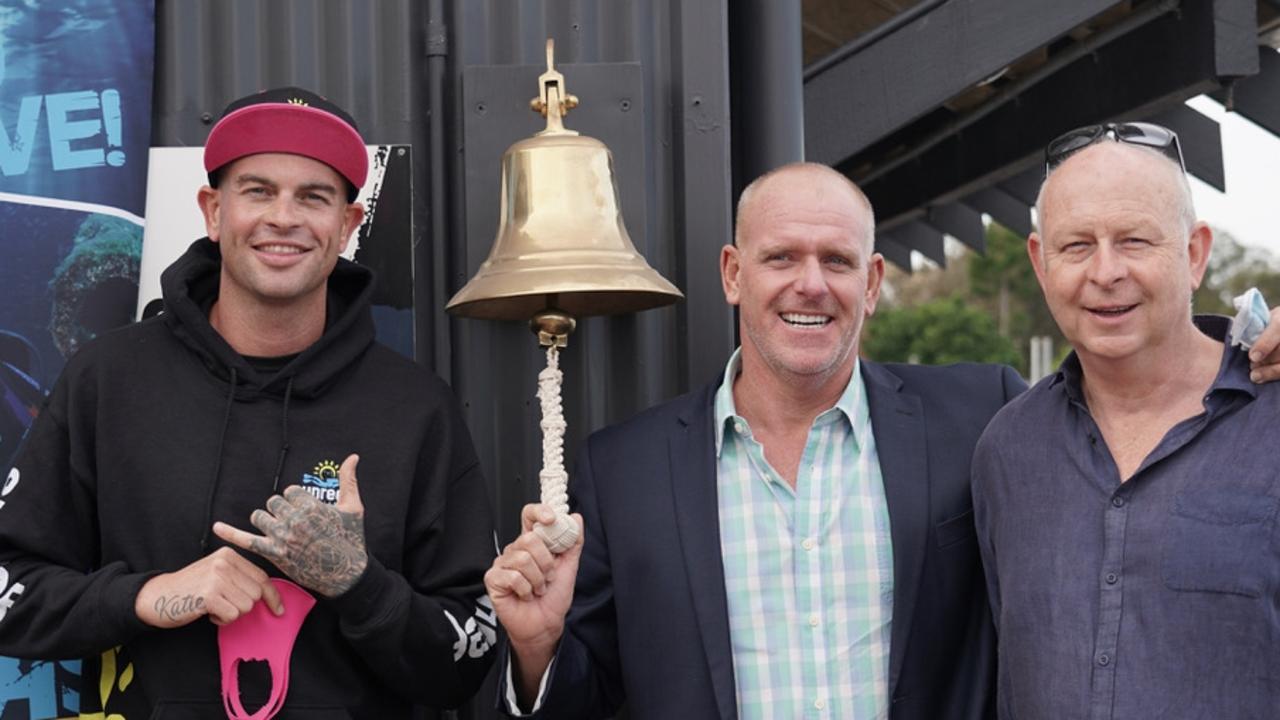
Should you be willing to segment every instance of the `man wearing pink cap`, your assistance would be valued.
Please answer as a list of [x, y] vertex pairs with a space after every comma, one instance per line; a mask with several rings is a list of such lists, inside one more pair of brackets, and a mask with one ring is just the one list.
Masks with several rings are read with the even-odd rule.
[[351, 116], [323, 98], [295, 87], [254, 94], [232, 103], [210, 133], [204, 155], [210, 183], [197, 194], [208, 232], [162, 275], [165, 313], [96, 339], [70, 360], [7, 477], [0, 512], [0, 654], [31, 658], [85, 658], [81, 712], [128, 718], [406, 717], [411, 705], [454, 706], [472, 696], [491, 664], [495, 621], [481, 581], [495, 554], [491, 514], [474, 449], [454, 397], [439, 378], [374, 341], [371, 272], [339, 257], [365, 215], [355, 196], [367, 173], [367, 151]]

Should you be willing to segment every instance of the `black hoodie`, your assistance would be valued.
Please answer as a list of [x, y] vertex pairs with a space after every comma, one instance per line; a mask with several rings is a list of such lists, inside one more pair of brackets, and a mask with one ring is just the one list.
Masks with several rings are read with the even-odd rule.
[[[7, 477], [0, 506], [0, 655], [45, 659], [85, 658], [82, 711], [103, 707], [128, 719], [223, 717], [215, 626], [204, 618], [176, 630], [158, 630], [142, 624], [133, 610], [137, 591], [155, 574], [182, 569], [222, 544], [208, 529], [216, 519], [256, 533], [247, 518], [275, 492], [297, 483], [327, 502], [335, 501], [336, 468], [350, 452], [360, 453], [359, 478], [370, 565], [353, 588], [333, 600], [318, 597], [293, 649], [286, 706], [278, 718], [405, 718], [411, 703], [453, 707], [474, 694], [492, 662], [495, 620], [481, 581], [496, 552], [490, 509], [474, 449], [453, 395], [439, 378], [374, 341], [369, 305], [372, 277], [367, 270], [342, 259], [328, 281], [328, 321], [323, 337], [277, 371], [264, 375], [227, 345], [206, 320], [218, 288], [220, 257], [216, 244], [202, 238], [163, 274], [164, 314], [100, 337], [70, 359]], [[241, 671], [242, 698], [250, 714], [267, 699], [269, 672]], [[276, 577], [281, 571], [256, 557], [252, 559]]]

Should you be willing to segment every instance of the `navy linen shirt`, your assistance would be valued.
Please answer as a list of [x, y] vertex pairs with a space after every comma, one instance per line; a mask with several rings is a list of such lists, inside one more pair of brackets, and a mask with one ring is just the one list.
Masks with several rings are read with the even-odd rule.
[[[1080, 365], [1073, 353], [1056, 372], [998, 412], [978, 443], [973, 462], [975, 520], [998, 632], [998, 706], [1002, 720], [1056, 720], [1120, 718], [1280, 718], [1280, 549], [1275, 525], [1280, 493], [1277, 429], [1280, 425], [1280, 384], [1252, 385], [1246, 354], [1226, 346], [1219, 372], [1204, 400], [1205, 412], [1176, 424], [1124, 484], [1082, 396]], [[1220, 341], [1226, 335], [1227, 318], [1196, 318], [1200, 330]]]

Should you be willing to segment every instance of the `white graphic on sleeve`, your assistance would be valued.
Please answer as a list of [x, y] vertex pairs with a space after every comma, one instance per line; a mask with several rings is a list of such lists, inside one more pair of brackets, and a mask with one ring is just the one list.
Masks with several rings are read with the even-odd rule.
[[[25, 589], [24, 585], [16, 582], [10, 583], [9, 573], [6, 568], [0, 565], [0, 621], [2, 621], [14, 604], [17, 596], [21, 595]], [[0, 489], [0, 498], [7, 497], [17, 486], [20, 478], [20, 471], [15, 467], [10, 470], [4, 484]], [[5, 501], [0, 499], [0, 509], [4, 507]]]
[[0, 621], [3, 621], [9, 610], [13, 606], [17, 596], [21, 595], [25, 588], [24, 584], [13, 582], [11, 585], [8, 571], [4, 567], [0, 566]]
[[488, 596], [484, 595], [477, 599], [477, 608], [474, 616], [467, 619], [465, 625], [459, 624], [453, 614], [446, 610], [444, 612], [458, 636], [453, 646], [455, 663], [465, 655], [471, 658], [481, 658], [496, 644], [496, 616]]
[[[20, 477], [20, 471], [15, 467], [10, 470], [3, 486], [0, 490], [0, 498], [8, 496], [18, 485]], [[0, 508], [4, 508], [5, 501], [0, 499]]]

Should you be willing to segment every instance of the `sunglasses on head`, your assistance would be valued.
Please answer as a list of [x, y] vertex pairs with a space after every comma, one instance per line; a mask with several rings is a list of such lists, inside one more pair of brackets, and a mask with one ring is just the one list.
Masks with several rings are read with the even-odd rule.
[[1185, 174], [1186, 169], [1177, 134], [1165, 127], [1151, 123], [1136, 122], [1132, 123], [1109, 123], [1085, 126], [1065, 133], [1048, 144], [1045, 151], [1046, 175], [1076, 152], [1107, 139], [1112, 139], [1117, 142], [1153, 148], [1176, 162]]

